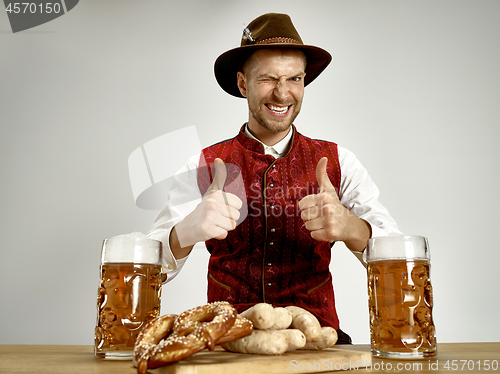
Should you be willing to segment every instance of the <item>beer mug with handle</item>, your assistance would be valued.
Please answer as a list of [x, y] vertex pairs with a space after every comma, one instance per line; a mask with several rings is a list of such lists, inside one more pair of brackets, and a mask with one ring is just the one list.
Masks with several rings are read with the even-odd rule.
[[427, 238], [420, 236], [388, 236], [369, 239], [366, 251], [368, 283], [371, 347], [373, 356], [400, 359], [415, 359], [431, 357], [436, 354], [435, 328], [432, 317], [433, 299], [432, 285], [430, 279], [430, 256]]
[[146, 323], [160, 315], [160, 300], [162, 280], [162, 249], [161, 242], [149, 238], [141, 233], [133, 233], [114, 237], [104, 240], [101, 253], [100, 276], [100, 281], [97, 298], [97, 319], [95, 331], [95, 356], [105, 359], [123, 360], [132, 359], [134, 346], [137, 336]]

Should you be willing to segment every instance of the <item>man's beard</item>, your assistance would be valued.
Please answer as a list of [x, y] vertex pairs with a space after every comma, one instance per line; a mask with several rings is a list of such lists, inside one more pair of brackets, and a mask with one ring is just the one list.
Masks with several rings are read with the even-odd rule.
[[[263, 111], [255, 110], [249, 104], [249, 110], [252, 116], [262, 127], [271, 132], [276, 133], [282, 132], [288, 130], [299, 113], [300, 111], [300, 105], [294, 103], [292, 108], [293, 112], [289, 114], [288, 118], [279, 119], [275, 119], [265, 118], [265, 114], [262, 112], [267, 109], [263, 109]], [[260, 106], [257, 108], [261, 108]]]

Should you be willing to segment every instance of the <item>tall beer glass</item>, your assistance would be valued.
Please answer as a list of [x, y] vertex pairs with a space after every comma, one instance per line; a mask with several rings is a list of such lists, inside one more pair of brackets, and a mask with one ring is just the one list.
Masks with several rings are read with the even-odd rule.
[[427, 238], [420, 236], [388, 236], [369, 239], [366, 255], [367, 261], [371, 345], [372, 355], [380, 357], [403, 359], [414, 359], [431, 357], [436, 354], [435, 328], [432, 317], [433, 297], [430, 275], [430, 256]]
[[147, 238], [145, 234], [137, 233], [117, 236], [104, 240], [101, 254], [100, 277], [97, 300], [97, 319], [95, 331], [95, 356], [105, 359], [123, 360], [132, 359], [135, 341], [138, 334], [146, 323], [160, 315], [160, 300], [162, 280], [162, 270], [161, 263], [162, 257], [161, 242]]

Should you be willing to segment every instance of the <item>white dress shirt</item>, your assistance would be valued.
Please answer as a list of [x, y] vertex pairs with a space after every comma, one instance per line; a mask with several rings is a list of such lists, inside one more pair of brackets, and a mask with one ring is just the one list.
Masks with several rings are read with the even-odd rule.
[[276, 158], [282, 157], [286, 152], [293, 133], [294, 132], [290, 129], [287, 135], [280, 141], [272, 146], [268, 146], [261, 141], [257, 138], [249, 131], [248, 126], [245, 126], [244, 133], [249, 137], [261, 143], [264, 147], [264, 153], [272, 156]]
[[[372, 231], [372, 237], [391, 235], [401, 235], [396, 223], [387, 210], [378, 200], [379, 190], [369, 176], [366, 170], [352, 152], [338, 145], [338, 152], [341, 174], [339, 197], [341, 204], [357, 216], [370, 224]], [[169, 242], [170, 233], [173, 227], [196, 208], [201, 200], [201, 194], [198, 188], [196, 172], [199, 166], [200, 154], [190, 158], [185, 166], [175, 174], [173, 184], [167, 194], [167, 203], [157, 216], [148, 234], [150, 238], [161, 241], [163, 246], [163, 266], [167, 276], [167, 282], [173, 279], [180, 271], [189, 255], [181, 259], [175, 259], [170, 249]], [[286, 137], [273, 146], [267, 146], [250, 133], [245, 125], [244, 131], [247, 136], [258, 141], [264, 145], [265, 153], [271, 155], [276, 158], [281, 157], [286, 153], [292, 134], [290, 130]], [[363, 252], [351, 251], [365, 266], [366, 262], [363, 258]], [[204, 243], [199, 243], [195, 246], [204, 245]]]

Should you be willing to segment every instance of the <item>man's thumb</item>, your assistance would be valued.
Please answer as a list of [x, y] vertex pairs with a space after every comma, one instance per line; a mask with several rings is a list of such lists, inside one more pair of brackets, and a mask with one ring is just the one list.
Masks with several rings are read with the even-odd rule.
[[224, 185], [227, 177], [227, 171], [224, 163], [221, 158], [216, 158], [214, 161], [214, 170], [215, 168], [213, 180], [211, 187], [211, 190], [214, 191], [219, 190], [223, 190]]
[[327, 165], [328, 161], [327, 157], [322, 157], [319, 161], [317, 165], [316, 172], [316, 176], [320, 189], [321, 192], [328, 190], [334, 189], [334, 187], [329, 178], [327, 172]]

